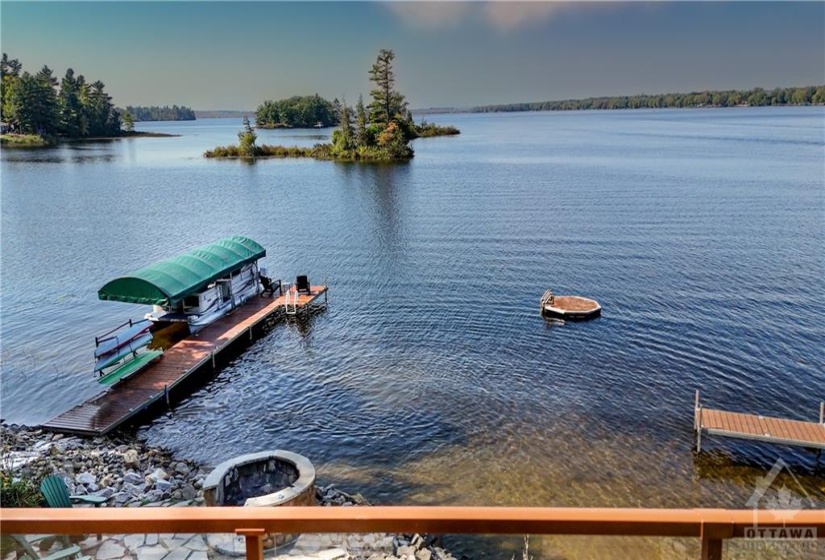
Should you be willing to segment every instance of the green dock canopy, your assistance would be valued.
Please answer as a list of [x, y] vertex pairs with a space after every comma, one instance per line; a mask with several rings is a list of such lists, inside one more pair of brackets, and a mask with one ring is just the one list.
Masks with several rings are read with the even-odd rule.
[[213, 281], [265, 256], [267, 251], [254, 240], [241, 236], [232, 236], [193, 250], [185, 254], [156, 263], [125, 276], [114, 279], [103, 286], [98, 292], [99, 299], [106, 300], [169, 306], [173, 305], [190, 295], [201, 291]]

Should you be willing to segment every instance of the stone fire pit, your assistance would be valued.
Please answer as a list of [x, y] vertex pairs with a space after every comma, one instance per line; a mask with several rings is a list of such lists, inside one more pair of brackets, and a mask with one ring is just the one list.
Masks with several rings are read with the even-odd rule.
[[[307, 458], [289, 451], [275, 450], [243, 455], [219, 464], [205, 479], [203, 486], [205, 506], [216, 506], [278, 507], [285, 506], [315, 506], [315, 469]], [[222, 554], [241, 556], [245, 554], [245, 539], [232, 534], [210, 534], [208, 538], [209, 544]], [[293, 542], [298, 535], [269, 534], [264, 537], [264, 549], [271, 549]]]

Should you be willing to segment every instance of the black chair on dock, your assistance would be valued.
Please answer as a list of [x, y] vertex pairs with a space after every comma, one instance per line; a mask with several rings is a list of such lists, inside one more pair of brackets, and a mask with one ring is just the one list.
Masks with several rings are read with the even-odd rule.
[[311, 296], [311, 288], [309, 280], [307, 275], [299, 275], [296, 279], [296, 291], [300, 293], [300, 292], [304, 292]]
[[260, 280], [262, 285], [264, 289], [261, 294], [261, 298], [267, 293], [273, 296], [276, 289], [282, 294], [282, 286], [280, 280], [274, 281], [268, 277], [260, 274]]

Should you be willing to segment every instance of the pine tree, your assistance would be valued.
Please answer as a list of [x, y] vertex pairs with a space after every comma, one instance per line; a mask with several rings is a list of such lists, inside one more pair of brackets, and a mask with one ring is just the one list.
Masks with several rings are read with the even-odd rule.
[[345, 98], [341, 103], [339, 117], [340, 124], [339, 129], [334, 132], [333, 137], [333, 144], [336, 152], [341, 153], [351, 150], [354, 146], [354, 135], [352, 125], [351, 109], [347, 106]]
[[127, 111], [123, 117], [123, 127], [126, 132], [134, 132], [134, 119], [132, 115]]
[[395, 90], [395, 78], [392, 63], [395, 57], [393, 50], [381, 49], [376, 61], [369, 72], [371, 81], [375, 83], [376, 87], [370, 93], [373, 99], [369, 106], [371, 122], [380, 123], [385, 127], [398, 115], [405, 115], [407, 105], [402, 94]]
[[360, 147], [370, 145], [370, 136], [367, 128], [368, 122], [367, 114], [363, 102], [363, 98], [360, 94], [356, 105], [355, 132], [355, 139], [356, 145]]
[[59, 129], [61, 133], [71, 137], [75, 137], [80, 135], [80, 120], [82, 112], [82, 108], [79, 97], [79, 80], [75, 78], [73, 69], [69, 68], [61, 82], [60, 92], [58, 97], [59, 111]]
[[244, 129], [238, 133], [239, 141], [238, 152], [243, 157], [255, 157], [257, 154], [257, 147], [255, 143], [257, 139], [257, 136], [252, 127], [248, 117], [245, 116], [243, 120]]
[[12, 120], [7, 118], [5, 106], [6, 105], [7, 93], [12, 83], [16, 81], [19, 77], [20, 72], [22, 68], [22, 64], [16, 59], [9, 59], [7, 53], [3, 53], [0, 63], [0, 120]]

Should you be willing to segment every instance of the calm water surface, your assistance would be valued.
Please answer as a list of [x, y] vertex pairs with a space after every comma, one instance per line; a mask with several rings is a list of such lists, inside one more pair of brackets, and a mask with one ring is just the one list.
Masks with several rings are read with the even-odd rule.
[[[803, 451], [715, 440], [700, 458], [691, 453], [693, 391], [701, 388], [707, 405], [813, 420], [825, 395], [825, 267], [825, 112], [820, 108], [754, 109], [471, 115], [444, 115], [430, 120], [458, 125], [460, 137], [416, 140], [416, 159], [404, 165], [366, 166], [302, 160], [208, 161], [200, 157], [205, 148], [236, 142], [239, 120], [141, 124], [143, 129], [180, 134], [177, 138], [147, 138], [2, 154], [2, 417], [11, 422], [38, 424], [99, 392], [92, 370], [93, 337], [146, 308], [96, 300], [96, 289], [113, 277], [227, 235], [246, 234], [268, 247], [265, 267], [286, 280], [303, 273], [330, 285], [330, 307], [306, 321], [280, 325], [173, 412], [140, 429], [147, 440], [208, 464], [263, 448], [285, 448], [309, 456], [323, 478], [381, 503], [587, 506], [745, 507], [754, 485], [779, 456], [789, 463], [804, 487], [787, 487], [823, 507], [823, 462]], [[530, 550], [585, 558], [618, 553], [651, 557], [678, 557], [687, 542], [563, 538], [536, 541]], [[538, 299], [547, 288], [597, 298], [605, 309], [600, 320], [573, 324], [548, 323], [538, 315]], [[329, 131], [260, 131], [258, 142], [309, 145], [328, 139]], [[456, 543], [480, 556], [496, 545]]]

